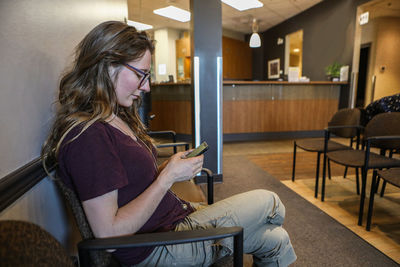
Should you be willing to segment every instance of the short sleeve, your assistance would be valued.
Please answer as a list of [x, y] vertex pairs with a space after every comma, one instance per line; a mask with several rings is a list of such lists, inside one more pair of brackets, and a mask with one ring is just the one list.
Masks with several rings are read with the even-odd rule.
[[117, 148], [113, 141], [113, 139], [102, 123], [95, 123], [87, 129], [77, 138], [71, 142], [67, 143], [60, 151], [59, 159], [71, 181], [81, 201], [83, 201], [94, 198], [123, 187], [128, 184], [127, 174], [120, 159]]

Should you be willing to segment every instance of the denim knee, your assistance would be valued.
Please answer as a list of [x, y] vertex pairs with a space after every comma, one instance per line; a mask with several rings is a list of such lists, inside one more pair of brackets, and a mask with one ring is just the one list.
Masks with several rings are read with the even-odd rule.
[[264, 254], [260, 255], [261, 254], [254, 255], [254, 260], [255, 266], [286, 266], [295, 260], [296, 258], [289, 236], [285, 229], [279, 226], [275, 226], [272, 230], [268, 235], [268, 240], [264, 240], [269, 244], [265, 247], [268, 247], [268, 249]]
[[276, 225], [282, 225], [284, 220], [286, 211], [284, 205], [281, 201], [278, 195], [274, 192], [263, 189], [258, 189], [251, 191], [255, 194], [257, 194], [266, 211], [270, 209], [273, 210], [268, 214], [267, 219], [267, 223], [273, 224]]

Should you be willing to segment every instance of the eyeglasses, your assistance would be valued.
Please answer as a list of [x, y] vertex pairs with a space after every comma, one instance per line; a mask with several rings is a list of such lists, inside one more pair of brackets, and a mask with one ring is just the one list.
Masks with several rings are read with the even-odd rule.
[[123, 65], [128, 69], [135, 73], [138, 77], [138, 78], [142, 78], [141, 79], [139, 83], [139, 87], [137, 88], [140, 88], [145, 85], [145, 84], [150, 77], [151, 76], [151, 72], [144, 72], [141, 70], [130, 65], [126, 63]]

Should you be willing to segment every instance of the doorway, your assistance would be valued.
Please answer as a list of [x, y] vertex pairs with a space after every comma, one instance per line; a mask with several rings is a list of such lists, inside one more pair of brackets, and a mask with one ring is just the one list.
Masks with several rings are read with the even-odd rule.
[[363, 44], [361, 47], [360, 52], [359, 69], [358, 71], [359, 73], [357, 85], [357, 90], [356, 103], [355, 107], [358, 107], [363, 108], [365, 105], [365, 101], [366, 89], [369, 60], [370, 50], [371, 46], [371, 42], [367, 44]]

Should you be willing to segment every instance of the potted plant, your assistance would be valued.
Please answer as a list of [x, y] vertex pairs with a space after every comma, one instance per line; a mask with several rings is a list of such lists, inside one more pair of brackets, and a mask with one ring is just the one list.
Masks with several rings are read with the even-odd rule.
[[332, 80], [334, 78], [339, 78], [340, 76], [340, 70], [342, 66], [342, 65], [336, 62], [333, 63], [325, 67], [325, 72], [328, 80]]

